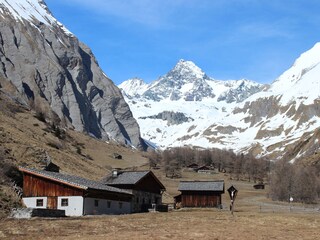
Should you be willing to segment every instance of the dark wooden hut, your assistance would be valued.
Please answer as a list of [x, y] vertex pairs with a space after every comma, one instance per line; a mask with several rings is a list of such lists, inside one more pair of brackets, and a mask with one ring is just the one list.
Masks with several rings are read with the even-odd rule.
[[181, 181], [178, 190], [182, 193], [175, 197], [175, 203], [182, 207], [220, 207], [222, 203], [221, 198], [221, 194], [223, 194], [225, 190], [224, 187], [224, 181], [223, 180], [219, 181]]
[[190, 169], [195, 169], [199, 167], [199, 165], [195, 163], [193, 163], [186, 166], [186, 167]]
[[255, 188], [253, 189], [265, 189], [265, 184], [261, 183], [257, 184], [256, 183], [253, 187]]

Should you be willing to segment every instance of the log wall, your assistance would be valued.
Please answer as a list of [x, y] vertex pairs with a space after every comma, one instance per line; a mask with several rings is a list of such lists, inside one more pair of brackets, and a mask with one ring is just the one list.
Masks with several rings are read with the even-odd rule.
[[84, 194], [84, 190], [57, 182], [26, 173], [24, 173], [23, 192], [24, 197], [31, 197], [46, 196], [50, 197], [61, 196], [83, 196]]
[[221, 203], [221, 195], [220, 193], [210, 192], [193, 192], [183, 191], [181, 195], [181, 203], [182, 207], [217, 207], [222, 204]]

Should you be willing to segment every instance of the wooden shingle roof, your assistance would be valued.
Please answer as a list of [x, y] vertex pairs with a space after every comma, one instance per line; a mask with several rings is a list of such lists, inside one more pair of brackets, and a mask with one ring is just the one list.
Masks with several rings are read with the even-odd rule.
[[56, 172], [52, 172], [43, 170], [39, 170], [31, 168], [18, 167], [20, 168], [18, 169], [22, 172], [34, 175], [48, 179], [53, 181], [62, 183], [67, 185], [86, 190], [90, 189], [106, 191], [117, 193], [129, 194], [132, 195], [130, 192], [115, 187], [109, 186], [100, 182], [87, 179], [77, 176], [64, 174]]
[[218, 180], [220, 181], [181, 181], [178, 188], [179, 191], [215, 191], [224, 192], [224, 181], [222, 180]]

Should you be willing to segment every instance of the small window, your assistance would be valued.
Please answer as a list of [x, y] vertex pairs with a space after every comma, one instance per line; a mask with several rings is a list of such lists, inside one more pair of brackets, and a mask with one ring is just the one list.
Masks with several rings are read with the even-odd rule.
[[99, 206], [99, 200], [94, 200], [94, 206], [97, 207]]
[[68, 199], [66, 198], [62, 198], [61, 201], [61, 206], [68, 206]]
[[124, 203], [120, 202], [119, 203], [119, 209], [122, 209], [122, 204]]
[[37, 199], [36, 202], [36, 206], [38, 207], [42, 207], [44, 203], [43, 204], [43, 199]]
[[107, 207], [110, 208], [111, 208], [111, 201], [108, 201], [107, 203]]
[[136, 200], [137, 203], [139, 203], [139, 197], [137, 197]]

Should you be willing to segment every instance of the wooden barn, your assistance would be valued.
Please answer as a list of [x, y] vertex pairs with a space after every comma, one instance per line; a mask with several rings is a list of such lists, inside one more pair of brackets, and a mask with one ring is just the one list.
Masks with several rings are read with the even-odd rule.
[[181, 181], [178, 190], [182, 193], [175, 197], [175, 202], [176, 206], [185, 207], [220, 207], [222, 203], [221, 199], [221, 195], [225, 192], [224, 185], [224, 180], [218, 181]]
[[193, 170], [194, 169], [198, 168], [200, 166], [198, 164], [194, 163], [187, 165], [186, 167]]
[[127, 191], [106, 185], [101, 183], [76, 176], [68, 175], [57, 172], [52, 172], [48, 171], [24, 168], [20, 167], [19, 169], [23, 174], [23, 201], [27, 208], [41, 208], [65, 210], [65, 214], [68, 216], [77, 216], [97, 214], [123, 214], [132, 212], [131, 205], [131, 201], [133, 197], [131, 193]]
[[154, 174], [152, 171], [124, 171], [114, 170], [111, 174], [105, 177], [102, 181], [104, 184], [129, 191], [133, 195], [132, 202], [132, 212], [145, 212], [153, 206], [155, 206], [160, 212], [163, 208], [162, 201], [162, 195], [165, 190], [164, 186]]

